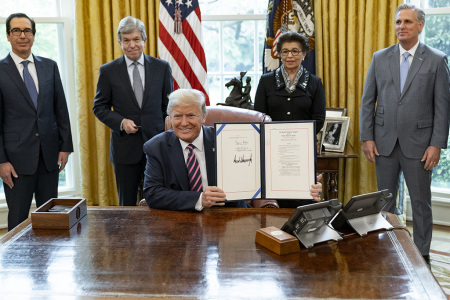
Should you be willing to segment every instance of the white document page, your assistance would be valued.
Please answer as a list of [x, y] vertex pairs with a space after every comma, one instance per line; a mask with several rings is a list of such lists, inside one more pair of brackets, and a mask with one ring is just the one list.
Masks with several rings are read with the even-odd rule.
[[261, 197], [261, 177], [260, 164], [261, 160], [260, 153], [260, 124], [248, 124], [228, 123], [226, 124], [216, 124], [216, 140], [217, 162], [217, 186], [225, 192], [228, 200], [256, 199]]
[[302, 122], [300, 123], [265, 123], [265, 178], [266, 198], [273, 199], [313, 199], [309, 191], [310, 187], [315, 181], [315, 135], [313, 122]]

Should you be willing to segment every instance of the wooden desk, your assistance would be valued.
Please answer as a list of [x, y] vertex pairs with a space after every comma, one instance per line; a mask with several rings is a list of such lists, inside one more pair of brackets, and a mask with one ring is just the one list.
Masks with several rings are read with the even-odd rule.
[[293, 209], [236, 209], [218, 208], [195, 213], [150, 210], [144, 207], [128, 208], [90, 208], [81, 225], [70, 230], [32, 230], [29, 219], [0, 240], [0, 298], [9, 299], [101, 299], [118, 297], [132, 299], [144, 298], [223, 299], [361, 298], [396, 299], [445, 299], [443, 292], [404, 229], [371, 233], [366, 238], [353, 235], [339, 242], [322, 243], [289, 255], [279, 256], [254, 242], [256, 230], [263, 227], [274, 226], [280, 228], [291, 214]]
[[335, 152], [323, 151], [317, 157], [316, 171], [319, 173], [323, 173], [323, 183], [324, 199], [327, 200], [338, 198], [338, 188], [337, 177], [339, 169], [339, 160], [347, 158], [357, 158], [359, 157], [355, 152], [353, 148], [350, 143], [346, 140], [346, 145], [343, 152]]

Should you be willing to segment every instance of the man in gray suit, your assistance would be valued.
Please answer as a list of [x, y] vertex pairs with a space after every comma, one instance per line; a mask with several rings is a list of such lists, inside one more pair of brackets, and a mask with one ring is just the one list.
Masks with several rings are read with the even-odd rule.
[[143, 22], [130, 16], [120, 20], [117, 32], [117, 37], [123, 51], [124, 55], [100, 67], [99, 76], [93, 110], [96, 117], [111, 129], [110, 159], [113, 164], [116, 177], [116, 184], [119, 197], [119, 205], [124, 206], [132, 206], [136, 205], [139, 184], [143, 178], [146, 161], [143, 151], [143, 144], [157, 134], [164, 131], [164, 123], [169, 94], [173, 91], [173, 80], [169, 64], [165, 61], [142, 54], [147, 38]]
[[34, 55], [30, 52], [34, 42], [36, 28], [34, 20], [21, 13], [17, 13], [9, 16], [6, 21], [6, 36], [11, 45], [12, 50], [5, 58], [0, 61], [0, 176], [3, 181], [6, 199], [8, 207], [8, 230], [12, 229], [28, 217], [32, 199], [34, 194], [38, 208], [51, 198], [57, 197], [59, 173], [63, 170], [73, 149], [69, 117], [66, 101], [57, 65], [53, 60]]
[[[429, 252], [432, 234], [431, 187], [430, 189], [432, 169], [439, 163], [441, 149], [447, 147], [448, 131], [448, 107], [450, 98], [449, 87], [449, 72], [446, 54], [419, 42], [419, 35], [424, 26], [425, 14], [422, 9], [410, 4], [402, 4], [397, 9], [395, 15], [395, 30], [399, 43], [374, 53], [368, 72], [362, 98], [360, 117], [360, 139], [363, 143], [364, 154], [369, 161], [376, 164], [378, 189], [387, 189], [395, 195], [398, 188], [399, 171], [403, 171], [411, 199], [412, 207], [414, 242], [429, 265]], [[393, 213], [395, 209], [395, 201], [391, 201], [385, 209]]]

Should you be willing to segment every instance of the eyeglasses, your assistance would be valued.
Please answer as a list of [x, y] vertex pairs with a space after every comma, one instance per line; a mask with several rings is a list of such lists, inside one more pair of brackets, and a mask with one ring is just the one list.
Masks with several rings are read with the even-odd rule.
[[18, 28], [14, 28], [10, 30], [10, 34], [11, 33], [15, 36], [19, 36], [23, 33], [22, 32], [27, 36], [29, 37], [33, 35], [33, 33], [32, 29], [28, 28], [27, 28], [23, 30], [22, 30]]
[[288, 56], [290, 52], [294, 56], [298, 56], [302, 51], [298, 49], [289, 50], [285, 49], [282, 49], [281, 51], [281, 55], [284, 56]]

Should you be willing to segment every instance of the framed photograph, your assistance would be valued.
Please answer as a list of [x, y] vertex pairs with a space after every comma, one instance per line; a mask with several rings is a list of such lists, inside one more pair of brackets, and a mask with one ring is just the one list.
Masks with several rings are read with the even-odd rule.
[[324, 127], [324, 131], [323, 144], [326, 151], [342, 152], [344, 151], [349, 123], [349, 117], [327, 117], [325, 121]]
[[323, 127], [317, 135], [317, 155], [320, 155], [322, 151], [322, 148], [324, 136], [324, 130]]
[[347, 112], [347, 109], [345, 108], [326, 108], [326, 117], [337, 117], [346, 116]]

